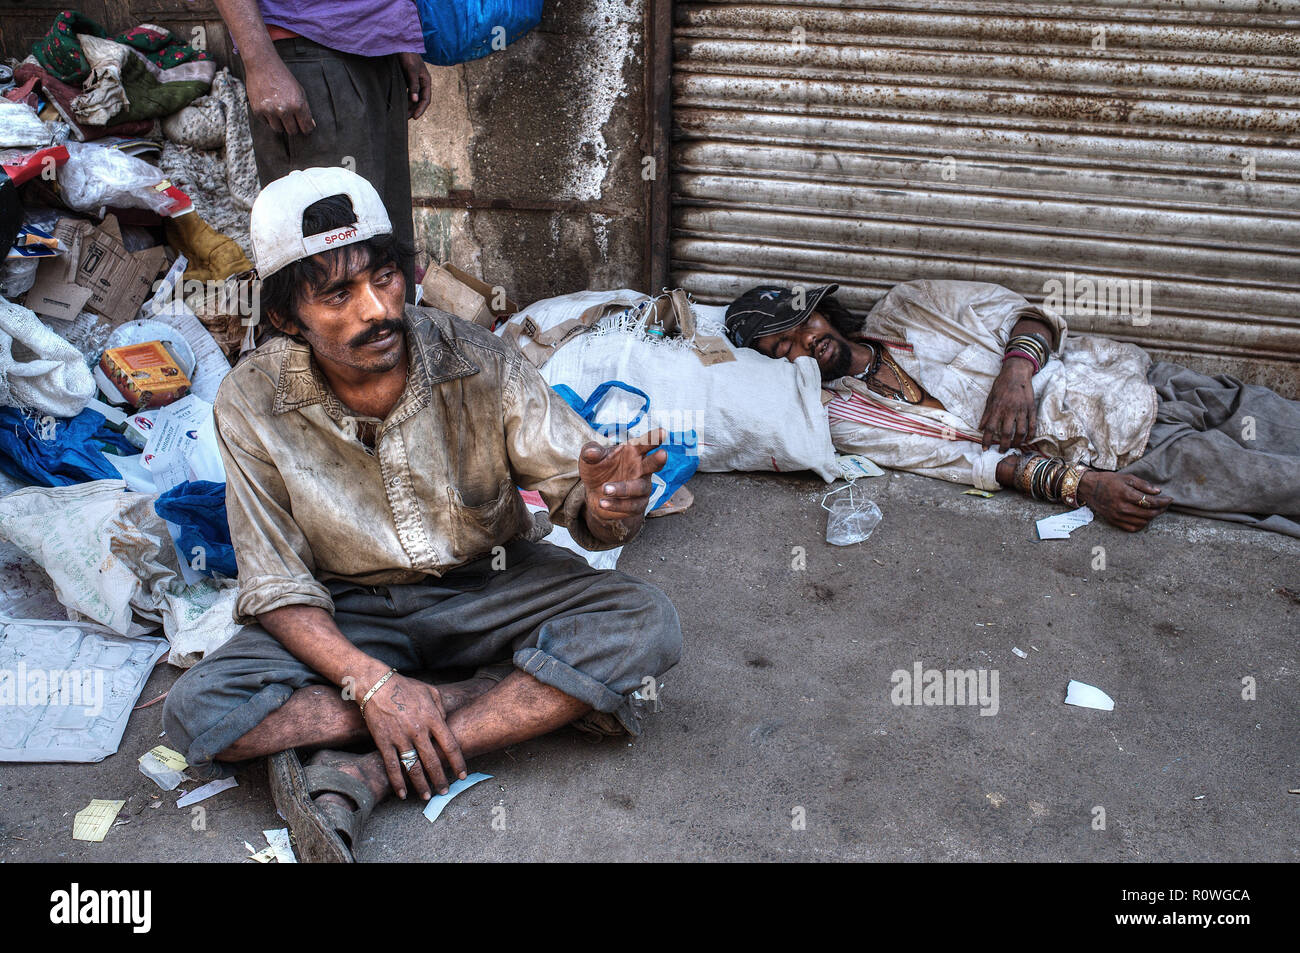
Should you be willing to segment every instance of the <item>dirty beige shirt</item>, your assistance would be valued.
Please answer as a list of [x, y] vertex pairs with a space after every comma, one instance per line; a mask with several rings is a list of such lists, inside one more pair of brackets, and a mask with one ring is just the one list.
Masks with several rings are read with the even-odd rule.
[[[565, 526], [580, 545], [595, 550], [612, 548], [591, 535], [582, 516], [586, 492], [578, 477], [577, 457], [585, 442], [601, 439], [551, 390], [515, 346], [478, 327], [437, 310], [407, 306], [408, 381], [397, 404], [384, 422], [353, 415], [328, 388], [306, 345], [283, 336], [273, 339], [236, 367], [221, 384], [214, 409], [218, 440], [227, 471], [227, 512], [240, 572], [235, 620], [248, 625], [260, 614], [289, 604], [334, 609], [323, 580], [342, 579], [369, 585], [415, 582], [427, 575], [437, 576], [527, 532], [532, 524], [517, 487], [539, 491], [557, 525]], [[356, 435], [368, 420], [377, 430], [373, 454]]]
[[1017, 293], [996, 284], [945, 280], [918, 280], [897, 285], [870, 311], [862, 334], [887, 342], [891, 354], [909, 375], [944, 405], [942, 410], [921, 407], [873, 393], [861, 381], [845, 376], [824, 389], [833, 444], [842, 452], [861, 452], [882, 466], [912, 471], [989, 490], [997, 490], [996, 464], [1007, 452], [980, 447], [978, 426], [991, 388], [1001, 369], [1005, 346], [1017, 321], [1026, 316], [1045, 322], [1055, 334], [1054, 355], [1032, 381], [1039, 414], [1034, 446], [1046, 454], [1108, 470], [1120, 469], [1139, 458], [1145, 449], [1156, 411], [1157, 395], [1145, 376], [1151, 359], [1137, 346], [1093, 336], [1069, 336], [1065, 321], [1052, 310], [1032, 305]]

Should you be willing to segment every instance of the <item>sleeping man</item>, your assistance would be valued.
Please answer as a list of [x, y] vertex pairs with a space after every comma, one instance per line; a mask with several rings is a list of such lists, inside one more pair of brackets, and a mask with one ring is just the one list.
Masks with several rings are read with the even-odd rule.
[[757, 286], [735, 300], [727, 310], [727, 333], [735, 345], [752, 347], [772, 358], [812, 357], [820, 366], [833, 443], [842, 453], [863, 453], [878, 464], [990, 490], [1008, 486], [1036, 499], [1087, 507], [1115, 526], [1136, 532], [1170, 507], [1300, 536], [1300, 403], [1224, 376], [1210, 377], [1172, 363], [1154, 362], [1137, 346], [1094, 336], [1070, 335], [1062, 317], [999, 285], [961, 281], [920, 280], [896, 285], [863, 319], [854, 317], [834, 299], [835, 284], [807, 290]]

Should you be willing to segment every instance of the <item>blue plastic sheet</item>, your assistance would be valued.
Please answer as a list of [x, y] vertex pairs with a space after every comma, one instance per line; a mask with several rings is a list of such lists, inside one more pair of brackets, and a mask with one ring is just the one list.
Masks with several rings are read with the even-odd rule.
[[[622, 381], [610, 380], [599, 385], [585, 401], [566, 385], [551, 385], [553, 389], [600, 435], [623, 439], [649, 414], [650, 398], [646, 393]], [[693, 476], [698, 466], [697, 437], [695, 430], [680, 432], [670, 432], [661, 448], [667, 451], [667, 460], [661, 469], [652, 476], [652, 482], [663, 485], [662, 491], [657, 486], [650, 511], [654, 510], [665, 504], [677, 490]], [[608, 394], [618, 389], [642, 399], [641, 405], [630, 421], [597, 421], [599, 406]]]
[[537, 26], [541, 19], [543, 0], [416, 0], [426, 46], [424, 58], [429, 63], [446, 66], [481, 58], [514, 42]]
[[[187, 481], [160, 495], [154, 503], [155, 510], [160, 517], [179, 527], [180, 533], [176, 541], [178, 548], [196, 571], [221, 574], [233, 578], [237, 576], [237, 565], [226, 514], [225, 500], [226, 484], [206, 481]], [[202, 554], [202, 560], [196, 564], [194, 556]]]
[[10, 476], [27, 484], [54, 487], [104, 479], [121, 480], [119, 472], [104, 458], [101, 451], [123, 455], [133, 455], [140, 452], [121, 435], [109, 429], [103, 415], [87, 408], [75, 417], [67, 419], [38, 415], [28, 415], [15, 407], [0, 407], [0, 469]]

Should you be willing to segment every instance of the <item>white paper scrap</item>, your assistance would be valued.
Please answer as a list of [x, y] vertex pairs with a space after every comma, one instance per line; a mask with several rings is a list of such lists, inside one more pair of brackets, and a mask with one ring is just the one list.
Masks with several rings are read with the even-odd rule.
[[1012, 652], [1020, 658], [1027, 658], [1027, 653], [1017, 647], [1013, 647]]
[[245, 840], [244, 845], [248, 850], [250, 855], [248, 859], [260, 863], [269, 863], [276, 859], [274, 848], [269, 846], [258, 851]]
[[237, 778], [226, 778], [212, 781], [197, 788], [185, 794], [177, 800], [177, 808], [184, 808], [209, 798], [223, 791], [238, 786]]
[[297, 863], [292, 847], [288, 828], [262, 831], [278, 863]]
[[1095, 687], [1072, 679], [1068, 684], [1065, 703], [1071, 705], [1099, 710], [1110, 711], [1114, 709], [1114, 702], [1106, 693]]
[[1058, 514], [1038, 520], [1036, 524], [1039, 540], [1056, 539], [1066, 539], [1070, 537], [1071, 532], [1093, 521], [1094, 515], [1088, 506], [1084, 506], [1072, 511]]
[[490, 779], [491, 775], [480, 773], [473, 773], [463, 780], [457, 779], [449, 785], [448, 793], [444, 795], [436, 794], [429, 800], [423, 812], [424, 816], [431, 822], [436, 820], [450, 801], [459, 794], [482, 781]]

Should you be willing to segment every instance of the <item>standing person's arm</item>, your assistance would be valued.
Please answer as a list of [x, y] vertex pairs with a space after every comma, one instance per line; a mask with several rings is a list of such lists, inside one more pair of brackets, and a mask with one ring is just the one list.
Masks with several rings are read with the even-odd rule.
[[420, 54], [411, 52], [397, 53], [406, 82], [410, 103], [408, 107], [408, 120], [418, 120], [427, 109], [431, 98], [431, 80], [429, 71]]
[[256, 119], [267, 122], [273, 130], [289, 135], [309, 135], [316, 127], [304, 90], [276, 52], [256, 0], [215, 0], [216, 5], [234, 41], [245, 67], [246, 88], [252, 114]]

